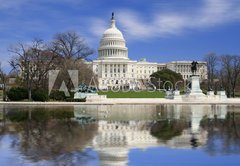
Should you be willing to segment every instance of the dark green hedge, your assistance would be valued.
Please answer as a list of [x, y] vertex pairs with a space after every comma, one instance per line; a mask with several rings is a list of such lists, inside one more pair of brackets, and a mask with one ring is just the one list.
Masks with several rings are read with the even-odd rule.
[[51, 92], [49, 98], [53, 100], [60, 101], [65, 101], [66, 99], [66, 97], [63, 91], [54, 90], [52, 91]]
[[32, 100], [37, 101], [48, 101], [49, 99], [48, 92], [44, 90], [38, 89], [37, 90], [33, 90], [32, 95]]
[[26, 99], [28, 99], [28, 92], [26, 88], [18, 87], [14, 87], [10, 89], [7, 93], [7, 95], [10, 101], [20, 101]]

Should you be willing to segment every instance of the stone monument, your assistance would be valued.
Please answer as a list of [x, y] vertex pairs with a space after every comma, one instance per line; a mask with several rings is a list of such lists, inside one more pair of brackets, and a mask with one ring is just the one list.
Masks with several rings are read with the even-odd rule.
[[191, 86], [190, 91], [188, 95], [193, 96], [205, 96], [200, 88], [200, 79], [199, 75], [196, 74], [197, 68], [198, 61], [197, 63], [197, 61], [193, 61], [192, 64], [191, 68], [192, 72], [192, 74], [189, 79], [190, 83], [191, 81]]
[[202, 91], [200, 87], [200, 77], [197, 73], [197, 66], [198, 62], [193, 60], [191, 68], [192, 74], [188, 79], [188, 80], [190, 83], [185, 95], [181, 96], [177, 87], [175, 91], [174, 92], [174, 99], [190, 102], [203, 102], [208, 100], [213, 101], [223, 101], [227, 100], [226, 92], [225, 91], [221, 85], [221, 87], [219, 91], [217, 91], [217, 95], [215, 95], [210, 85], [208, 87], [208, 91], [206, 96]]
[[175, 87], [174, 95], [174, 99], [177, 100], [181, 100], [182, 99], [182, 95], [181, 97], [180, 92], [178, 86]]
[[78, 88], [75, 91], [74, 95], [74, 99], [86, 99], [86, 101], [90, 101], [91, 102], [96, 101], [100, 101], [106, 99], [106, 95], [98, 95], [97, 90], [97, 88], [92, 86], [88, 86], [85, 84], [80, 84]]
[[197, 61], [193, 61], [192, 64], [191, 68], [192, 74], [189, 78], [188, 81], [190, 82], [190, 86], [188, 90], [188, 91], [184, 97], [183, 95], [183, 100], [191, 101], [195, 101], [204, 100], [206, 99], [206, 95], [204, 94], [200, 88], [200, 78], [198, 74], [197, 76], [197, 66], [198, 62]]
[[226, 100], [227, 98], [226, 92], [225, 91], [223, 87], [221, 85], [220, 91], [217, 92], [217, 97], [218, 95], [219, 100]]

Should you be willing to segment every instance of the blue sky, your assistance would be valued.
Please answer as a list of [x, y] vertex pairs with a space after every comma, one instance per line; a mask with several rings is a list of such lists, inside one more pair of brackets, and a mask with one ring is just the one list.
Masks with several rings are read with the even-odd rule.
[[109, 24], [111, 14], [114, 10], [118, 28], [123, 32], [129, 51], [129, 57], [134, 60], [146, 57], [148, 61], [165, 62], [176, 60], [202, 60], [203, 56], [210, 52], [215, 52], [218, 54], [240, 54], [240, 46], [239, 42], [240, 36], [240, 0], [120, 0], [46, 0], [0, 0], [0, 54], [1, 60], [5, 68], [9, 68], [7, 63], [11, 56], [7, 50], [10, 46], [20, 42], [28, 43], [35, 37], [43, 39], [47, 41], [51, 40], [55, 33], [71, 30], [77, 31], [96, 52], [92, 57], [94, 60], [97, 56], [97, 49], [102, 34]]

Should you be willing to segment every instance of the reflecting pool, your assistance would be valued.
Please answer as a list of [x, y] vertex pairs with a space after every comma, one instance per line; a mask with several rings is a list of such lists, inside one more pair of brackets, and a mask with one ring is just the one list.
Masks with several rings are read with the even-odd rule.
[[216, 105], [87, 105], [65, 106], [6, 106], [0, 105], [0, 166], [53, 166], [57, 165], [64, 166], [107, 166], [124, 165], [149, 166], [162, 165], [166, 166], [221, 165], [240, 165], [240, 106]]

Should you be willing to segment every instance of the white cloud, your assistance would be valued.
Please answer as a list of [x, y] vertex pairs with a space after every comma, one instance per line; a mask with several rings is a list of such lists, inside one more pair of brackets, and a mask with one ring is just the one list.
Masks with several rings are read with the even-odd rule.
[[[183, 33], [189, 30], [195, 30], [208, 28], [222, 25], [231, 22], [240, 20], [240, 0], [202, 0], [202, 5], [198, 7], [199, 6], [194, 6], [188, 11], [179, 11], [179, 10], [168, 12], [161, 12], [161, 10], [153, 13], [143, 15], [142, 13], [136, 11], [125, 9], [119, 10], [117, 13], [117, 21], [123, 28], [123, 30], [129, 39], [143, 39], [157, 37], [165, 37], [171, 35], [178, 35]], [[94, 27], [95, 31], [98, 26], [95, 22]], [[150, 16], [146, 19], [146, 15]], [[100, 26], [103, 24], [101, 22]]]
[[94, 35], [98, 37], [100, 37], [104, 31], [105, 31], [108, 26], [106, 22], [106, 21], [103, 20], [98, 18], [93, 18], [88, 20], [91, 20], [89, 21], [90, 23], [90, 32]]
[[63, 3], [68, 4], [77, 5], [83, 2], [81, 1], [83, 0], [58, 0], [50, 2], [49, 0], [38, 0], [40, 1], [32, 0], [0, 0], [0, 9], [5, 9], [20, 8], [24, 6], [25, 5], [34, 4], [49, 3], [49, 2], [52, 3]]
[[19, 7], [27, 3], [29, 0], [7, 0], [9, 1], [4, 0], [0, 0], [0, 9], [6, 9]]
[[138, 14], [138, 13], [132, 11], [126, 10], [122, 11], [120, 12], [122, 13], [118, 13], [117, 22], [122, 25], [124, 26], [124, 31], [125, 31], [130, 34], [134, 36], [138, 36], [139, 35], [143, 37], [149, 36], [153, 35], [150, 33], [154, 31], [154, 27], [149, 24], [148, 24], [143, 20], [141, 18]]
[[204, 0], [205, 3], [203, 7], [199, 12], [198, 15], [192, 16], [192, 21], [193, 21], [191, 25], [194, 27], [207, 27], [215, 25], [221, 24], [232, 21], [236, 20], [238, 18], [239, 20], [240, 16], [239, 18], [240, 1], [232, 0]]

